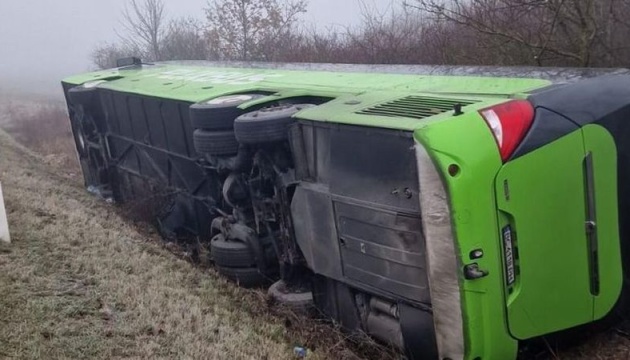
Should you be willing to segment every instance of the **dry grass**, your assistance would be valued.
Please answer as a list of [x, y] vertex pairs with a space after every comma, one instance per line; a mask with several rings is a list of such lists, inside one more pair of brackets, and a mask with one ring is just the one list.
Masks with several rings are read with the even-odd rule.
[[291, 350], [287, 331], [280, 321], [264, 321], [245, 311], [236, 311], [248, 297], [244, 292], [174, 257], [156, 244], [149, 242], [108, 208], [86, 195], [80, 187], [69, 183], [42, 166], [34, 156], [24, 153], [4, 134], [0, 134], [0, 178], [3, 184], [14, 243], [2, 248], [0, 260], [0, 340], [2, 356], [20, 358], [115, 358], [126, 357], [157, 358], [291, 358]]
[[372, 358], [394, 359], [396, 354], [366, 339], [358, 344], [331, 326], [269, 305], [262, 290], [245, 290], [223, 280], [213, 271], [204, 269], [176, 256], [146, 226], [140, 233], [135, 226], [119, 216], [118, 210], [87, 194], [79, 183], [43, 162], [41, 156], [24, 148], [0, 130], [0, 180], [3, 186], [14, 244], [0, 246], [0, 357], [31, 359], [92, 358], [184, 358], [249, 359], [293, 359], [293, 346], [305, 346], [313, 350], [309, 358], [338, 358], [343, 359]]
[[36, 101], [13, 99], [5, 102], [0, 102], [0, 127], [10, 133], [13, 138], [30, 149], [42, 155], [44, 161], [71, 175], [78, 176], [80, 172], [76, 159], [76, 151], [65, 105], [54, 101], [44, 102], [40, 100]]
[[[26, 116], [22, 129], [13, 122], [7, 127], [36, 153], [24, 148], [0, 130], [0, 179], [3, 183], [14, 244], [0, 246], [0, 358], [47, 359], [76, 358], [184, 358], [251, 359], [293, 359], [292, 347], [299, 344], [314, 350], [308, 359], [395, 359], [400, 356], [364, 337], [349, 338], [328, 324], [269, 306], [263, 290], [251, 291], [241, 289], [221, 279], [213, 271], [190, 263], [178, 248], [163, 245], [151, 227], [131, 223], [120, 215], [120, 211], [87, 194], [79, 183], [71, 134], [46, 127], [52, 134], [20, 137], [19, 133], [38, 121], [59, 117], [43, 116], [50, 107], [42, 107]], [[630, 341], [626, 335], [610, 331], [596, 335], [584, 344], [567, 351], [552, 351], [537, 358], [568, 359], [630, 359]]]
[[598, 360], [625, 360], [630, 359], [630, 339], [627, 334], [621, 333], [615, 330], [611, 330], [606, 332], [592, 336], [588, 341], [583, 344], [572, 349], [569, 349], [551, 356], [554, 359]]

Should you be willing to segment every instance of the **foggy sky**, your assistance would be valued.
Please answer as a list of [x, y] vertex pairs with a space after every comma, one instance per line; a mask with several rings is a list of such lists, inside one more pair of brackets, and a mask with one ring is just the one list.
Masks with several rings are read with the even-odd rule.
[[[57, 91], [60, 79], [68, 75], [84, 72], [93, 68], [89, 58], [92, 50], [100, 43], [117, 41], [117, 36], [114, 29], [120, 29], [120, 13], [128, 0], [0, 0], [0, 90], [15, 89], [37, 92]], [[306, 22], [322, 29], [335, 25], [354, 26], [360, 22], [360, 9], [359, 0], [310, 0], [308, 12], [303, 18]], [[170, 17], [192, 16], [200, 19], [204, 18], [203, 8], [207, 5], [207, 0], [165, 0], [166, 10]], [[392, 0], [364, 0], [367, 4], [381, 11], [386, 9]]]

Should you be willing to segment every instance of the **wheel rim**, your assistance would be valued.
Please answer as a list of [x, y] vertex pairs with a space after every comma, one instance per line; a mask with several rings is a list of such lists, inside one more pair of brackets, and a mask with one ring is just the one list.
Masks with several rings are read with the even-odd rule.
[[212, 105], [223, 105], [246, 102], [251, 100], [254, 99], [254, 95], [241, 94], [239, 95], [234, 95], [224, 96], [209, 100], [205, 102], [205, 104]]

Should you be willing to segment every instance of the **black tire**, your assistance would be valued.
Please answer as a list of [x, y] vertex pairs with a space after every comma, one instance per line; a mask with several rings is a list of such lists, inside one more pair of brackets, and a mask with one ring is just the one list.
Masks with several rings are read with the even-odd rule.
[[301, 110], [314, 106], [309, 104], [299, 104], [295, 105], [288, 105], [263, 109], [241, 115], [234, 121], [234, 129], [236, 137], [241, 144], [246, 144], [251, 145], [282, 141], [288, 139], [288, 128], [294, 121], [293, 116]]
[[215, 264], [218, 266], [225, 267], [248, 268], [256, 265], [256, 260], [254, 254], [247, 244], [237, 240], [226, 241], [225, 237], [221, 233], [211, 240], [211, 254]]
[[216, 155], [220, 156], [233, 155], [238, 153], [239, 144], [235, 137], [234, 132], [230, 130], [226, 131], [209, 131], [198, 129], [193, 132], [193, 142], [196, 150], [199, 154]]
[[255, 267], [245, 268], [238, 268], [217, 266], [217, 270], [219, 274], [236, 283], [240, 286], [246, 288], [250, 288], [260, 286], [268, 283], [268, 279]]
[[99, 104], [98, 91], [94, 84], [99, 85], [100, 81], [95, 82], [91, 82], [71, 88], [68, 92], [68, 100], [70, 104], [75, 105], [81, 105], [86, 109], [90, 109], [95, 107]]
[[288, 288], [284, 280], [280, 280], [271, 285], [271, 286], [268, 290], [268, 295], [278, 303], [295, 311], [306, 312], [313, 310], [313, 295], [311, 291], [299, 290], [293, 290]]
[[227, 96], [201, 103], [191, 105], [189, 109], [190, 119], [193, 128], [197, 129], [212, 130], [229, 130], [233, 129], [235, 119], [245, 112], [237, 107], [247, 102], [262, 98], [265, 95], [253, 94], [237, 94], [232, 96]]
[[88, 157], [88, 147], [86, 137], [82, 128], [76, 119], [71, 119], [71, 127], [73, 136], [75, 143], [76, 148], [80, 159], [84, 159]]

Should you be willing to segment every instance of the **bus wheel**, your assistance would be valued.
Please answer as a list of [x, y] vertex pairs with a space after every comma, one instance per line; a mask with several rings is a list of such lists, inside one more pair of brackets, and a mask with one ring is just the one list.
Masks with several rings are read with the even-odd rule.
[[295, 311], [303, 312], [307, 312], [313, 309], [313, 295], [310, 290], [301, 288], [290, 288], [284, 280], [279, 280], [272, 285], [268, 290], [268, 295], [278, 303]]
[[211, 240], [211, 254], [215, 264], [218, 266], [227, 267], [251, 267], [256, 265], [256, 260], [252, 251], [247, 244], [237, 240], [227, 241], [223, 235], [219, 234]]
[[268, 278], [261, 273], [257, 267], [237, 268], [239, 267], [227, 267], [217, 266], [217, 270], [219, 274], [236, 283], [240, 286], [246, 288], [250, 288], [259, 286], [263, 285], [268, 282]]
[[288, 139], [288, 128], [295, 121], [293, 116], [302, 110], [315, 106], [310, 104], [300, 104], [292, 105], [291, 104], [282, 106], [266, 108], [256, 111], [247, 113], [240, 116], [234, 121], [234, 131], [237, 139], [241, 144], [254, 145], [282, 141]]
[[192, 127], [196, 129], [213, 130], [229, 130], [233, 129], [234, 121], [238, 116], [242, 115], [244, 111], [238, 108], [242, 104], [262, 98], [265, 95], [253, 94], [237, 94], [233, 95], [224, 96], [207, 101], [191, 105], [189, 109], [190, 120]]
[[219, 156], [234, 155], [238, 153], [239, 145], [235, 137], [234, 132], [230, 130], [226, 131], [209, 131], [198, 129], [193, 132], [193, 141], [195, 149], [199, 154], [208, 155], [215, 155]]

